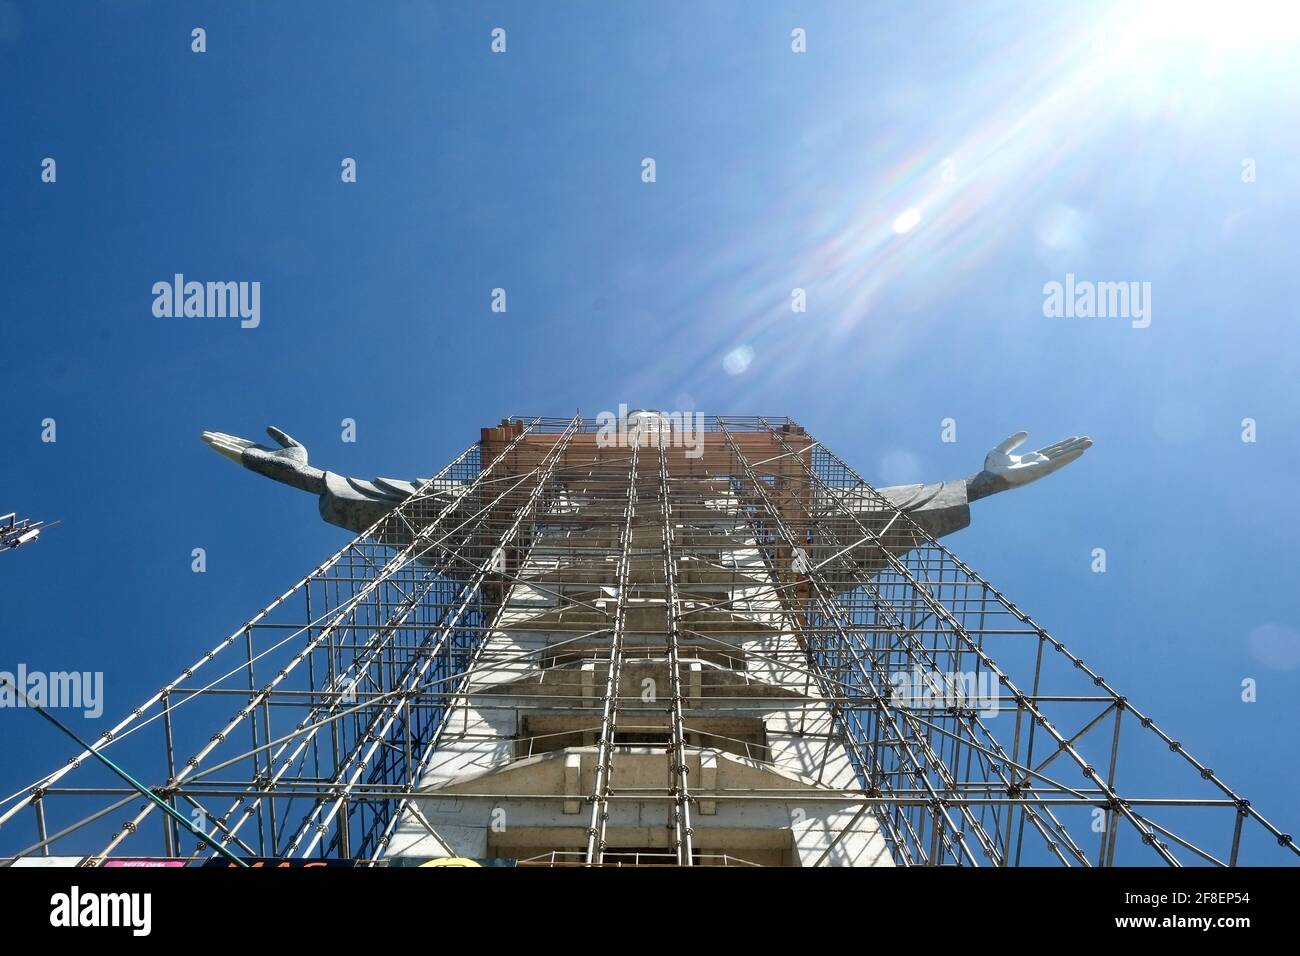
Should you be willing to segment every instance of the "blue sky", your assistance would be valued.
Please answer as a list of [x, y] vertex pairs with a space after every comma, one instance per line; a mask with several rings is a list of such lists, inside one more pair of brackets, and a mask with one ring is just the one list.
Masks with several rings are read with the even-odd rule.
[[[272, 422], [305, 442], [316, 465], [360, 477], [429, 475], [502, 416], [646, 407], [793, 416], [877, 485], [971, 475], [997, 440], [1024, 427], [1033, 447], [1080, 433], [1097, 442], [1082, 460], [1041, 484], [974, 505], [974, 525], [946, 542], [1286, 829], [1297, 822], [1300, 606], [1295, 580], [1297, 438], [1295, 225], [1300, 219], [1298, 30], [1247, 4], [1225, 21], [1193, 3], [1176, 19], [1159, 5], [946, 4], [379, 4], [0, 3], [0, 251], [5, 362], [0, 389], [0, 508], [65, 522], [33, 547], [0, 558], [0, 668], [104, 670], [110, 718], [128, 710], [346, 540], [319, 521], [311, 498], [236, 469], [201, 445], [203, 428], [258, 438]], [[261, 325], [153, 316], [151, 286], [179, 272], [196, 279], [261, 281]], [[1151, 283], [1151, 321], [1045, 318], [1043, 284], [1066, 277]], [[29, 712], [2, 712], [4, 795], [61, 761], [67, 748]], [[507, 29], [507, 53], [488, 50], [493, 27]], [[193, 547], [207, 549], [208, 573], [190, 572]], [[357, 159], [357, 183], [340, 182], [342, 158]], [[193, 27], [207, 29], [207, 53], [190, 52]], [[357, 421], [357, 442], [340, 441], [341, 419]], [[1240, 701], [1245, 677], [1258, 681], [1258, 702]], [[495, 287], [507, 289], [507, 313], [489, 309]], [[40, 441], [44, 418], [57, 420], [57, 443]], [[1245, 417], [1258, 421], [1258, 442], [1240, 440]], [[43, 158], [57, 160], [57, 182], [41, 182]], [[791, 52], [794, 27], [806, 29], [807, 53]], [[1107, 573], [1089, 569], [1096, 547], [1107, 549]], [[957, 442], [939, 440], [944, 418], [957, 421]], [[794, 288], [806, 289], [807, 312], [790, 310]], [[656, 182], [642, 182], [643, 158], [656, 160]], [[911, 209], [917, 225], [900, 235], [894, 224]]]

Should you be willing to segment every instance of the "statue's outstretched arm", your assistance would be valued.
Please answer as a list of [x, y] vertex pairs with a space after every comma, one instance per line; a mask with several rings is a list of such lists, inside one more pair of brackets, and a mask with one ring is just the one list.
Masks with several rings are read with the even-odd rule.
[[236, 436], [206, 431], [201, 436], [204, 442], [221, 454], [251, 470], [280, 482], [318, 495], [320, 515], [328, 522], [356, 532], [362, 531], [411, 496], [423, 480], [411, 481], [377, 478], [370, 481], [351, 478], [310, 466], [305, 446], [278, 428], [271, 426], [266, 431], [281, 448], [270, 448]]
[[[1017, 432], [987, 454], [982, 471], [970, 478], [932, 483], [882, 487], [875, 493], [864, 487], [826, 490], [816, 510], [816, 529], [809, 537], [814, 546], [813, 557], [818, 563], [850, 546], [851, 559], [861, 572], [872, 575], [886, 566], [885, 552], [902, 555], [922, 545], [924, 538], [895, 517], [894, 508], [904, 513], [929, 536], [937, 538], [965, 528], [970, 524], [970, 502], [1044, 477], [1080, 457], [1093, 443], [1088, 437], [1071, 437], [1022, 456], [1011, 453], [1026, 440], [1026, 432]], [[832, 583], [845, 587], [856, 586], [858, 579], [841, 571]], [[863, 530], [877, 539], [866, 544]], [[883, 497], [890, 507], [881, 504]]]
[[[892, 506], [906, 513], [931, 536], [938, 537], [963, 529], [970, 524], [970, 502], [1037, 480], [1058, 470], [1081, 456], [1092, 444], [1091, 438], [1074, 436], [1048, 445], [1035, 452], [1019, 455], [1013, 453], [1028, 437], [1022, 430], [1007, 438], [988, 453], [982, 470], [969, 478], [931, 483], [883, 487], [876, 490]], [[869, 527], [889, 527], [893, 533], [897, 528], [888, 520], [890, 510], [882, 508], [878, 498], [866, 489], [835, 490], [839, 502], [829, 502], [821, 509], [824, 516], [834, 521], [837, 510], [842, 516], [845, 506]], [[897, 538], [899, 550], [908, 550], [916, 544], [904, 533]], [[846, 526], [840, 538], [852, 532]]]

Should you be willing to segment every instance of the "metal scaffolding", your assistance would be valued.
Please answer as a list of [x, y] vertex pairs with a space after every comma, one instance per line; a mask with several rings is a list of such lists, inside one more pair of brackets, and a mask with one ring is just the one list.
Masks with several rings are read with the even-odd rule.
[[[713, 417], [693, 451], [677, 446], [668, 427], [609, 444], [595, 419], [507, 418], [392, 511], [308, 574], [101, 735], [92, 746], [109, 755], [156, 752], [156, 764], [131, 768], [209, 837], [201, 842], [83, 753], [0, 802], [0, 853], [211, 858], [215, 843], [250, 858], [345, 858], [378, 866], [398, 852], [461, 855], [431, 795], [448, 794], [469, 805], [522, 807], [528, 826], [479, 836], [488, 856], [510, 854], [523, 865], [750, 865], [859, 865], [869, 837], [892, 865], [1236, 865], [1247, 838], [1252, 860], [1295, 862], [1296, 844], [1135, 705], [789, 418]], [[557, 758], [555, 785], [508, 783], [501, 770], [525, 768], [540, 780]], [[736, 837], [744, 829], [784, 831], [782, 839]], [[804, 818], [830, 820], [814, 841]], [[628, 823], [630, 807], [663, 830]], [[722, 824], [719, 807], [746, 809]]]

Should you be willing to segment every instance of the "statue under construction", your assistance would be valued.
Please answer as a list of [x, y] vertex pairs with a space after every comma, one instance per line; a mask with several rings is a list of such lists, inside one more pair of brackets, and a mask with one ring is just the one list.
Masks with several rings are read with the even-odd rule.
[[[791, 419], [712, 417], [640, 411], [606, 420], [506, 418], [431, 479], [353, 479], [311, 466], [303, 445], [272, 427], [276, 448], [205, 431], [206, 444], [247, 468], [318, 496], [321, 517], [358, 535], [91, 745], [109, 754], [143, 731], [165, 743], [150, 803], [123, 786], [76, 781], [97, 772], [89, 750], [0, 806], [6, 832], [25, 809], [37, 822], [18, 852], [37, 856], [79, 846], [96, 859], [137, 854], [211, 860], [219, 849], [244, 857], [406, 864], [829, 866], [1204, 863], [1235, 866], [1247, 838], [1294, 855], [1292, 840], [937, 539], [969, 525], [971, 502], [1043, 477], [1081, 457], [1092, 441], [1073, 437], [1021, 455], [1022, 432], [992, 449], [979, 473], [961, 480], [875, 489]], [[201, 822], [196, 835], [159, 808], [159, 802]]]

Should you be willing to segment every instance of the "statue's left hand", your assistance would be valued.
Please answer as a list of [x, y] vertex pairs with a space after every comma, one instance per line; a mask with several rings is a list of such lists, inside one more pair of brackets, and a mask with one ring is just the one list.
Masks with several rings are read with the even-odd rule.
[[1011, 486], [1023, 485], [1048, 475], [1079, 458], [1093, 443], [1090, 438], [1074, 436], [1022, 455], [1011, 454], [1027, 440], [1027, 432], [1021, 431], [1010, 436], [989, 452], [984, 463], [984, 471], [1001, 479]]

